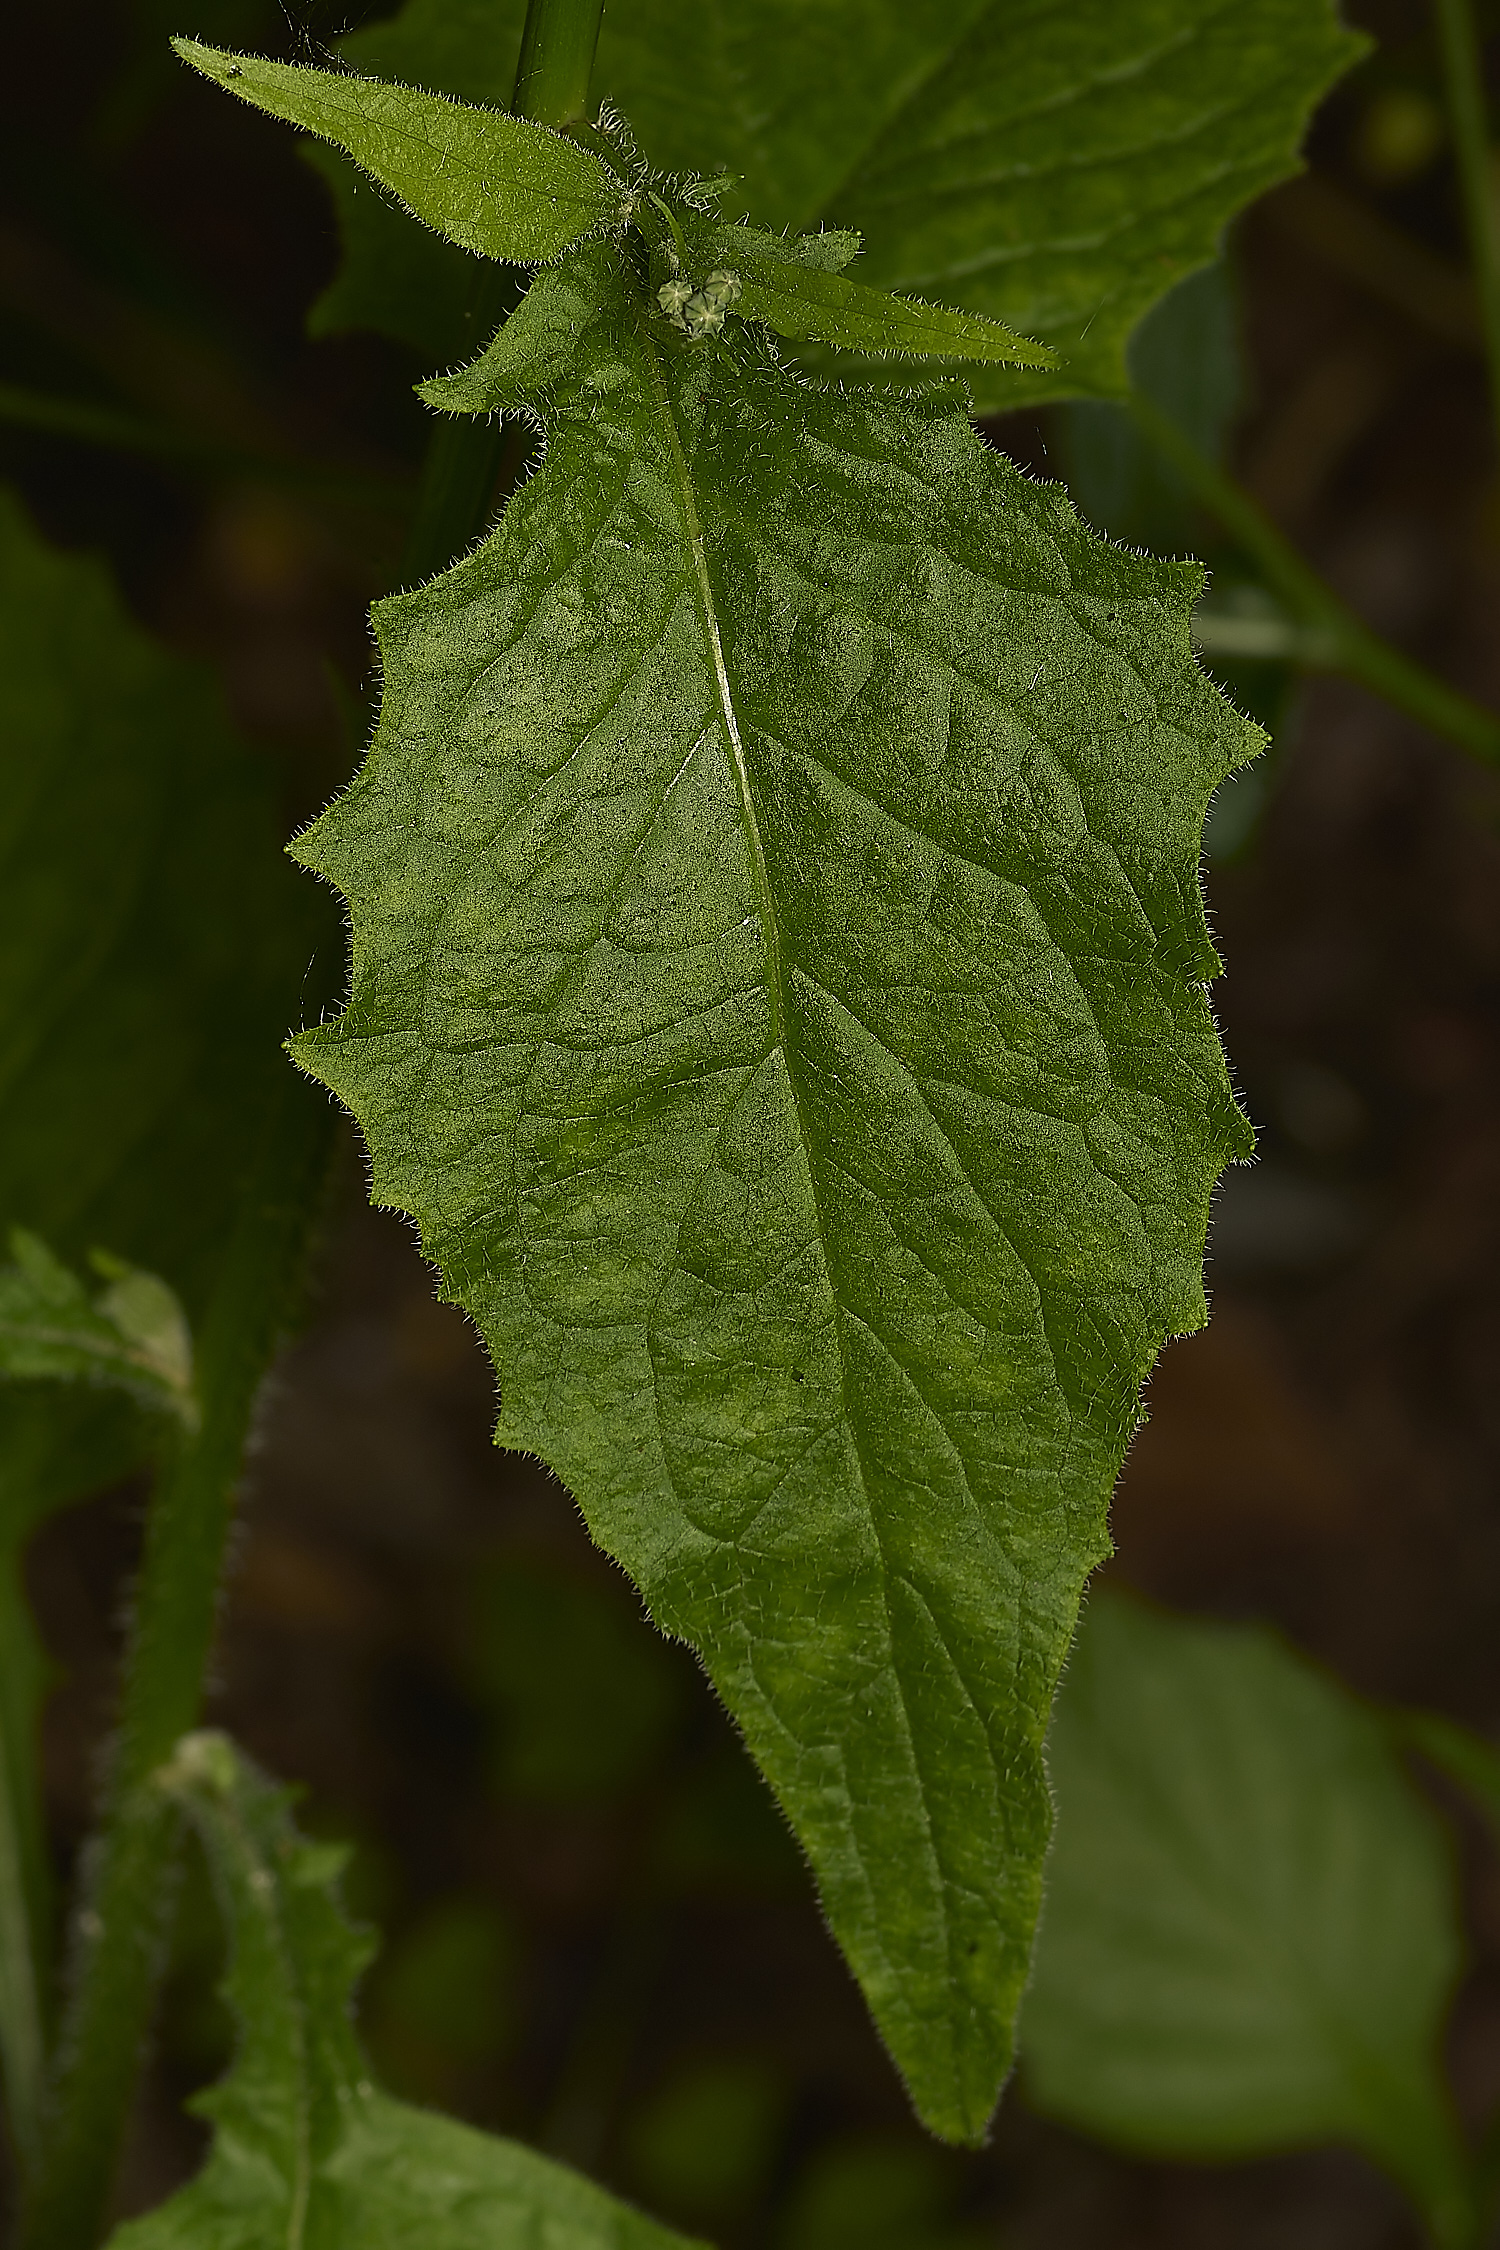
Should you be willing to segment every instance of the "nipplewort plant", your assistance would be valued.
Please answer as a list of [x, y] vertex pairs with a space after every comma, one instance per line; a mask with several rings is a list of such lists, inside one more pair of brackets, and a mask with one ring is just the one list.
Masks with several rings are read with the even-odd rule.
[[[1203, 569], [1111, 542], [975, 430], [975, 414], [1058, 398], [1125, 401], [1189, 484], [1224, 513], [1323, 652], [1488, 759], [1498, 722], [1358, 625], [1131, 372], [1129, 338], [1212, 260], [1235, 211], [1291, 169], [1312, 105], [1362, 49], [1324, 0], [709, 6], [588, 0], [415, 0], [325, 69], [175, 39], [177, 57], [223, 93], [307, 133], [341, 210], [348, 256], [314, 323], [375, 325], [431, 354], [419, 392], [436, 421], [397, 590], [375, 604], [380, 710], [358, 771], [319, 816], [277, 855], [266, 791], [198, 677], [129, 624], [98, 569], [47, 551], [11, 504], [0, 518], [5, 679], [29, 746], [2, 845], [18, 916], [0, 1154], [12, 1259], [1, 1271], [0, 2048], [25, 2250], [87, 2250], [104, 2232], [184, 1836], [197, 1836], [226, 1930], [235, 2060], [197, 2107], [213, 2134], [196, 2179], [110, 2236], [120, 2250], [345, 2243], [637, 2250], [682, 2240], [551, 2158], [381, 2093], [349, 2020], [368, 1946], [339, 1905], [340, 1850], [298, 1832], [285, 1794], [199, 1714], [233, 1498], [260, 1380], [297, 1303], [337, 1102], [360, 1131], [373, 1201], [414, 1221], [440, 1293], [478, 1326], [499, 1383], [498, 1441], [553, 1469], [661, 1632], [694, 1650], [806, 1856], [826, 1918], [921, 2121], [952, 2144], [982, 2144], [1018, 2053], [1036, 2106], [1128, 2147], [1203, 2157], [1341, 2138], [1391, 2172], [1441, 2246], [1484, 2241], [1492, 2196], [1436, 2062], [1459, 1957], [1446, 1844], [1400, 1761], [1415, 1748], [1494, 1814], [1495, 1755], [1443, 1721], [1367, 1709], [1267, 1636], [1175, 1623], [1110, 1595], [1094, 1604], [1048, 1734], [1087, 1579], [1110, 1552], [1107, 1506], [1161, 1347], [1205, 1322], [1203, 1255], [1216, 1181], [1254, 1145], [1219, 1044], [1199, 861], [1208, 804], [1265, 743], [1194, 653]], [[55, 2021], [35, 1742], [43, 1670], [20, 1588], [21, 1544], [41, 1517], [110, 1477], [145, 1468], [153, 1486], [100, 1835], [75, 1905], [67, 1997]], [[308, 985], [344, 914], [348, 988]], [[75, 945], [70, 902], [94, 893], [88, 946]]]

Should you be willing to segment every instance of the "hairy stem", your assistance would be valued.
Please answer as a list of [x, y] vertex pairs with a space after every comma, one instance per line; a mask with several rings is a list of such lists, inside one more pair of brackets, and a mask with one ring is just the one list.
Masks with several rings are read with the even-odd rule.
[[265, 1127], [198, 1343], [202, 1424], [164, 1466], [151, 1502], [125, 1671], [120, 1724], [104, 1829], [78, 1928], [79, 1948], [56, 2097], [22, 2227], [22, 2250], [92, 2250], [103, 2221], [150, 2013], [171, 1878], [176, 1822], [148, 1784], [181, 1735], [195, 1725], [216, 1619], [218, 1586], [245, 1442], [258, 1389], [297, 1285], [326, 1157], [331, 1121], [329, 1108], [287, 1069], [271, 1097]]
[[1500, 435], [1500, 221], [1486, 129], [1482, 61], [1470, 0], [1435, 0], [1443, 56], [1450, 120], [1459, 167], [1489, 374], [1492, 408]]
[[1362, 683], [1400, 709], [1486, 763], [1500, 763], [1500, 718], [1448, 685], [1370, 630], [1335, 594], [1263, 512], [1245, 490], [1204, 455], [1168, 416], [1137, 390], [1131, 397], [1130, 408], [1141, 430], [1177, 470], [1195, 494], [1258, 562], [1267, 580], [1305, 625], [1315, 629], [1322, 663]]

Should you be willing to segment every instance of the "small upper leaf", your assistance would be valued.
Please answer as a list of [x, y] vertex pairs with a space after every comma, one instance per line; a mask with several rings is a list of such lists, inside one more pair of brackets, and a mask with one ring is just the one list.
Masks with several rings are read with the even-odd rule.
[[1439, 2037], [1460, 1962], [1452, 1867], [1438, 1823], [1402, 1776], [1380, 1721], [1267, 1633], [1170, 1620], [1117, 1597], [1094, 1596], [1063, 1686], [1047, 1754], [1059, 1808], [1035, 1970], [1021, 2025], [1029, 2097], [1044, 2110], [1129, 2147], [1168, 2157], [1240, 2156], [1320, 2140], [1353, 2141], [1409, 2187], [1440, 2242], [1472, 2241], [1465, 2159], [1439, 2068]]
[[486, 257], [530, 263], [547, 261], [583, 237], [623, 218], [629, 201], [623, 184], [597, 155], [541, 125], [398, 85], [226, 53], [180, 37], [172, 43], [182, 60], [241, 98], [344, 148], [365, 170], [399, 196], [411, 212], [457, 245]]
[[744, 318], [761, 321], [785, 337], [873, 355], [929, 355], [1038, 368], [1057, 365], [1057, 353], [1021, 336], [1002, 322], [890, 294], [834, 274], [769, 263], [750, 273], [735, 309]]
[[[1138, 320], [1167, 289], [1217, 254], [1226, 225], [1248, 202], [1295, 169], [1306, 123], [1319, 96], [1360, 57], [1364, 39], [1342, 25], [1335, 0], [1085, 0], [849, 0], [818, 9], [790, 0], [639, 0], [605, 10], [594, 87], [628, 116], [647, 158], [674, 173], [733, 171], [757, 225], [800, 228], [840, 218], [866, 233], [866, 281], [905, 296], [948, 301], [1056, 346], [1058, 366], [1020, 375], [979, 372], [972, 387], [981, 410], [1034, 398], [1123, 392], [1125, 343]], [[417, 79], [469, 100], [507, 100], [524, 10], [521, 0], [410, 0], [400, 14], [341, 42], [357, 68]], [[391, 277], [388, 214], [335, 178], [349, 261], [327, 300], [327, 325], [340, 318], [387, 325], [451, 359], [465, 340], [452, 330], [440, 244], [401, 281]]]
[[202, 1839], [232, 1943], [225, 1993], [242, 2027], [240, 2049], [227, 2079], [191, 2105], [214, 2121], [214, 2142], [201, 2174], [154, 2211], [115, 2230], [110, 2250], [264, 2250], [267, 2245], [346, 2244], [353, 2250], [652, 2250], [690, 2250], [685, 2241], [563, 2167], [520, 2146], [391, 2099], [372, 2086], [349, 2019], [352, 1990], [371, 1948], [343, 1917], [336, 1895], [343, 1851], [300, 1837], [289, 1817], [285, 1795], [260, 1777], [220, 1734], [186, 1736], [158, 1784], [186, 1808]]
[[93, 1261], [108, 1283], [92, 1300], [80, 1280], [35, 1235], [16, 1227], [11, 1234], [12, 1265], [0, 1269], [0, 1377], [59, 1379], [113, 1385], [196, 1428], [199, 1413], [193, 1387], [191, 1339], [179, 1299], [160, 1277], [98, 1251]]
[[[858, 251], [861, 237], [847, 229], [784, 238], [747, 227], [704, 224], [690, 206], [674, 210], [655, 194], [642, 197], [638, 218], [657, 240], [653, 279], [665, 260], [666, 277], [657, 298], [678, 324], [695, 335], [716, 330], [729, 315], [760, 322], [785, 337], [873, 355], [903, 354], [1046, 367], [1055, 363], [1056, 354], [997, 321], [890, 295], [849, 279], [840, 271]], [[651, 229], [653, 208], [670, 232]]]

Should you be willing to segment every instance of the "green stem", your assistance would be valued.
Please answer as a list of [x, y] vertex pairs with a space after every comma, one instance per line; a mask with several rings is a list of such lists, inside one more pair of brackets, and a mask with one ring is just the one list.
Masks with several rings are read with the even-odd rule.
[[38, 1982], [38, 1914], [40, 1883], [37, 1866], [35, 1759], [29, 1736], [35, 1710], [38, 1662], [19, 1578], [19, 1557], [13, 1550], [0, 1554], [0, 1639], [6, 1650], [5, 1678], [0, 1683], [0, 2068], [12, 2141], [23, 2174], [36, 2162], [44, 2086], [42, 2013]]
[[590, 84], [604, 0], [529, 0], [512, 103], [512, 113], [558, 128], [583, 119], [587, 113]]
[[1492, 409], [1500, 432], [1500, 225], [1485, 117], [1482, 61], [1470, 0], [1436, 0], [1451, 125], [1459, 166], [1490, 381]]
[[1178, 471], [1193, 492], [1257, 561], [1266, 579], [1304, 623], [1315, 630], [1325, 665], [1357, 680], [1400, 709], [1488, 764], [1500, 763], [1500, 718], [1449, 686], [1366, 627], [1301, 556], [1244, 489], [1206, 457], [1168, 416], [1138, 391], [1129, 402], [1140, 429]]
[[[509, 458], [518, 469], [522, 452], [514, 429], [482, 417], [444, 418], [431, 437], [401, 563], [401, 584], [412, 587], [436, 574], [480, 535]], [[512, 103], [513, 113], [557, 128], [584, 117], [604, 0], [529, 0]], [[488, 263], [478, 275], [467, 318], [475, 351], [481, 350], [520, 297], [521, 282], [513, 269]]]
[[120, 1725], [104, 1830], [79, 1927], [80, 1948], [56, 2097], [20, 2238], [22, 2250], [91, 2250], [101, 2230], [149, 2020], [175, 1845], [175, 1821], [145, 1784], [196, 1720], [216, 1619], [218, 1586], [244, 1447], [256, 1395], [297, 1284], [328, 1148], [331, 1118], [327, 1105], [286, 1067], [270, 1095], [266, 1124], [203, 1327], [197, 1356], [203, 1421], [163, 1469], [151, 1502], [126, 1665]]

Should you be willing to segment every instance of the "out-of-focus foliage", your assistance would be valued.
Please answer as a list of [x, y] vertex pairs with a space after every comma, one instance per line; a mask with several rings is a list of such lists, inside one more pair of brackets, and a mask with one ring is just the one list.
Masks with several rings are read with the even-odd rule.
[[[36, 536], [16, 500], [0, 493], [0, 732], [6, 783], [0, 802], [0, 1225], [43, 1237], [64, 1271], [102, 1241], [119, 1255], [104, 1296], [79, 1316], [98, 1343], [110, 1333], [137, 1358], [147, 1328], [178, 1412], [188, 1403], [179, 1320], [200, 1318], [226, 1250], [269, 1093], [288, 1073], [279, 1042], [295, 1023], [317, 940], [332, 936], [327, 904], [294, 878], [279, 849], [269, 777], [233, 738], [211, 676], [169, 654], [134, 626], [99, 561], [60, 554]], [[0, 1852], [15, 1880], [0, 1891], [0, 1955], [26, 1945], [37, 1955], [42, 1992], [49, 1914], [35, 1764], [44, 1668], [19, 1576], [23, 1546], [44, 1516], [146, 1460], [161, 1443], [163, 1419], [133, 1401], [147, 1379], [139, 1365], [124, 1389], [44, 1382], [0, 1383]], [[26, 2065], [5, 2058], [14, 2087]], [[21, 2019], [1, 2010], [7, 2034]], [[33, 1297], [42, 1267], [29, 1265]]]
[[0, 1270], [0, 1377], [80, 1382], [122, 1390], [144, 1404], [195, 1427], [199, 1415], [193, 1391], [191, 1339], [179, 1300], [162, 1279], [96, 1249], [91, 1262], [106, 1284], [91, 1297], [83, 1281], [58, 1260], [39, 1238], [19, 1226], [11, 1232], [12, 1264]]
[[625, 1605], [594, 1586], [516, 1557], [490, 1573], [476, 1590], [471, 1607], [474, 1687], [500, 1718], [495, 1763], [497, 1780], [509, 1794], [559, 1803], [593, 1802], [629, 1789], [648, 1775], [680, 1713], [675, 1658], [655, 1637], [641, 1630]]
[[531, 2250], [682, 2250], [682, 2239], [532, 2151], [393, 2100], [373, 2088], [348, 2019], [353, 1983], [368, 1959], [369, 1945], [344, 1919], [335, 1895], [342, 1851], [301, 1838], [289, 1820], [284, 1793], [266, 1784], [219, 1734], [186, 1737], [159, 1785], [183, 1803], [203, 1840], [231, 1943], [225, 1992], [241, 2025], [241, 2043], [228, 2077], [194, 2105], [215, 2123], [214, 2143], [201, 2174], [150, 2214], [115, 2230], [111, 2250], [263, 2250], [267, 2242], [348, 2242], [376, 2250]]
[[1021, 2031], [1029, 2096], [1041, 2108], [1129, 2147], [1178, 2156], [1229, 2156], [1324, 2140], [1352, 2141], [1403, 2182], [1441, 2243], [1473, 2239], [1470, 2171], [1440, 2069], [1440, 2038], [1460, 1959], [1450, 1850], [1437, 1821], [1402, 1775], [1381, 1720], [1266, 1632], [1171, 1620], [1117, 1597], [1095, 1595], [1073, 1656], [1048, 1746], [1058, 1810], [1045, 1913]]
[[773, 2171], [786, 2121], [788, 2088], [773, 2065], [754, 2055], [712, 2056], [680, 2071], [637, 2110], [626, 2138], [626, 2159], [632, 2176], [649, 2202], [704, 2226], [751, 2208]]

